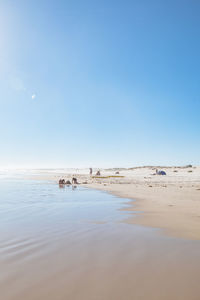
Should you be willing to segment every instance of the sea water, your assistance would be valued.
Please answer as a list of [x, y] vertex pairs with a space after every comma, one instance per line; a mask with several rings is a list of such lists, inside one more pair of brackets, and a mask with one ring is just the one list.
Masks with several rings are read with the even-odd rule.
[[190, 241], [166, 237], [161, 230], [143, 227], [125, 222], [130, 213], [125, 210], [130, 204], [130, 200], [119, 198], [107, 193], [89, 189], [79, 186], [60, 187], [54, 183], [46, 181], [29, 180], [15, 174], [9, 177], [2, 174], [0, 181], [0, 300], [13, 300], [24, 299], [28, 300], [49, 299], [90, 300], [147, 299], [199, 299], [200, 291], [199, 281], [200, 273], [200, 246], [198, 241]]

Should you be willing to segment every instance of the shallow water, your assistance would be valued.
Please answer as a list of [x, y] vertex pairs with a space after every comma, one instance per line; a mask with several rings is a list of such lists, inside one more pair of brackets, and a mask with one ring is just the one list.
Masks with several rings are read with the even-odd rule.
[[0, 299], [5, 300], [68, 299], [115, 300], [128, 299], [200, 299], [200, 287], [199, 283], [200, 271], [200, 243], [196, 242], [166, 237], [158, 230], [123, 223], [130, 213], [119, 210], [123, 207], [127, 207], [128, 200], [119, 198], [106, 193], [79, 187], [74, 189], [70, 187], [60, 188], [52, 183], [3, 177], [0, 182]]

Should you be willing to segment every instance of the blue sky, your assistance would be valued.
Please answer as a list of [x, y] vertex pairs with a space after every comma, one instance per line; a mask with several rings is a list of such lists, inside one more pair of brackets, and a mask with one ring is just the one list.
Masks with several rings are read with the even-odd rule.
[[200, 2], [195, 0], [181, 1], [141, 1], [93, 1], [50, 1], [1, 0], [0, 5], [0, 132], [1, 139], [0, 156], [0, 167], [73, 167], [101, 166], [105, 167], [116, 166], [153, 165], [160, 164], [164, 165], [199, 164], [200, 142], [200, 20]]

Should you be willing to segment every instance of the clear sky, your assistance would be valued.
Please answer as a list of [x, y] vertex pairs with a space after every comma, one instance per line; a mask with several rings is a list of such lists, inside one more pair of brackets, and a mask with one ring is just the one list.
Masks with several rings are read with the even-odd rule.
[[200, 164], [200, 1], [196, 0], [153, 0], [100, 0], [70, 0], [0, 0], [0, 167], [14, 166], [31, 167], [74, 167], [98, 166], [107, 167], [163, 164], [161, 165]]

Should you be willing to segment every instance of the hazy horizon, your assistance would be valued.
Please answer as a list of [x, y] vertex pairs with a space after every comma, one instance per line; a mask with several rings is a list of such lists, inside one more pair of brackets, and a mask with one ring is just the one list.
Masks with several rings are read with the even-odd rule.
[[[83, 170], [88, 169], [88, 171], [91, 166], [94, 169], [124, 169], [141, 168], [156, 167], [169, 168], [174, 168], [172, 167], [182, 168], [187, 167], [192, 164], [180, 165], [163, 165], [156, 164], [152, 165], [142, 165], [122, 166], [102, 166], [98, 165], [81, 167], [82, 166], [76, 166], [72, 167], [66, 166], [50, 167], [32, 166], [16, 166], [4, 167], [0, 167], [0, 171], [25, 171], [44, 170], [75, 170], [75, 169], [79, 170]], [[200, 165], [192, 165], [192, 167], [199, 167]]]

